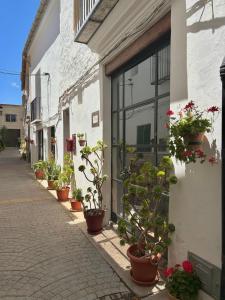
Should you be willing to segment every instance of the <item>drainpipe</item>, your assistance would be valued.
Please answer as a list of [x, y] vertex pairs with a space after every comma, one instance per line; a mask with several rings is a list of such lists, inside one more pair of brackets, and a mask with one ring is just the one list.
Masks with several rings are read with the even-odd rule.
[[221, 283], [221, 300], [225, 300], [225, 57], [224, 59], [220, 69], [220, 74], [222, 82], [222, 264]]

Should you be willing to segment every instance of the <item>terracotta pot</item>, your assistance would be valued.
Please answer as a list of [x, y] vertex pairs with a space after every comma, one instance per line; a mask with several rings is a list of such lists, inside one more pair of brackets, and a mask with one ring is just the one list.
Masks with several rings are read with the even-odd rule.
[[198, 149], [202, 151], [203, 149], [203, 143], [204, 137], [204, 133], [198, 133], [200, 134], [192, 135], [188, 135], [184, 137], [184, 142], [187, 146], [188, 149], [194, 151], [198, 150]]
[[82, 210], [81, 206], [81, 202], [78, 201], [74, 199], [72, 199], [71, 202], [71, 209], [74, 211], [81, 211]]
[[55, 189], [54, 184], [55, 181], [53, 180], [48, 180], [48, 189], [53, 190]]
[[132, 279], [136, 284], [144, 286], [150, 286], [155, 284], [158, 280], [158, 264], [153, 264], [149, 258], [143, 257], [139, 257], [135, 256], [135, 254], [137, 250], [137, 245], [132, 245], [127, 249], [127, 254], [130, 260], [131, 266], [131, 275]]
[[69, 196], [69, 192], [70, 188], [68, 187], [64, 188], [63, 188], [59, 190], [56, 190], [57, 195], [58, 199], [58, 201], [62, 202], [67, 201]]
[[86, 140], [79, 140], [80, 147], [81, 145], [82, 147], [85, 146]]
[[43, 180], [45, 178], [45, 174], [44, 171], [40, 170], [36, 170], [35, 173], [36, 179], [41, 180]]
[[89, 233], [93, 235], [97, 234], [101, 232], [103, 227], [103, 221], [105, 213], [105, 211], [104, 210], [96, 209], [88, 209], [84, 214], [84, 216], [86, 220], [87, 225], [87, 229], [88, 233]]

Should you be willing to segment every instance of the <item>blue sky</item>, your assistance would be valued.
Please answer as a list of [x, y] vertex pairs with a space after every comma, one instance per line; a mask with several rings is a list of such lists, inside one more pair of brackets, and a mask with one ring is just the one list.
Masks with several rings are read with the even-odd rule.
[[[0, 21], [0, 71], [5, 70], [16, 72], [21, 72], [21, 60], [23, 48], [36, 13], [40, 2], [40, 0], [1, 0]], [[2, 75], [0, 72], [0, 103], [15, 104], [21, 104], [21, 98], [20, 77], [18, 76]]]

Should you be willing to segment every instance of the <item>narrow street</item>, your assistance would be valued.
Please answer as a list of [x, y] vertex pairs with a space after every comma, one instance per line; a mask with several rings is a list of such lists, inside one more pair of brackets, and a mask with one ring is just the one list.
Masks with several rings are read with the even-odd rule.
[[127, 289], [118, 277], [76, 225], [71, 225], [70, 219], [60, 204], [45, 190], [35, 181], [32, 171], [27, 163], [19, 159], [18, 150], [8, 149], [0, 153], [0, 299], [68, 299], [80, 300], [109, 299], [126, 299]]

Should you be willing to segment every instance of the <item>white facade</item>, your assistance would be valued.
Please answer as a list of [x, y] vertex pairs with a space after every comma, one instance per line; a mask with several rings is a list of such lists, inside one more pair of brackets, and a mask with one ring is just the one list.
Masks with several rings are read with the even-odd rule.
[[[69, 108], [69, 136], [77, 132], [86, 133], [88, 145], [94, 145], [97, 140], [102, 139], [109, 146], [105, 159], [105, 172], [109, 175], [109, 179], [105, 187], [104, 200], [108, 210], [107, 220], [110, 218], [111, 204], [111, 78], [105, 75], [105, 67], [113, 58], [171, 10], [171, 57], [170, 98], [171, 108], [175, 111], [192, 99], [202, 108], [214, 105], [221, 107], [222, 98], [221, 93], [222, 89], [219, 74], [219, 70], [225, 51], [223, 40], [225, 33], [225, 4], [223, 0], [215, 0], [213, 7], [211, 2], [191, 0], [154, 1], [144, 0], [125, 0], [119, 1], [90, 41], [88, 46], [74, 42], [73, 17], [73, 0], [56, 0], [51, 1], [29, 51], [31, 73], [36, 74], [38, 70], [51, 75], [41, 76], [42, 120], [41, 127], [31, 125], [33, 138], [36, 141], [36, 130], [43, 127], [44, 133], [44, 159], [48, 158], [48, 127], [56, 125], [56, 138], [57, 142], [56, 157], [59, 163], [63, 162], [65, 124], [63, 118], [63, 110]], [[210, 154], [218, 154], [218, 164], [211, 166], [208, 162], [202, 165], [199, 163], [187, 165], [174, 161], [175, 169], [179, 182], [171, 191], [169, 217], [176, 227], [172, 245], [169, 250], [169, 264], [179, 263], [187, 258], [188, 250], [221, 269], [222, 243], [221, 216], [221, 115], [215, 121], [213, 133], [208, 135], [204, 150]], [[100, 110], [100, 126], [95, 128], [91, 127], [91, 113]], [[96, 61], [102, 58], [101, 62], [92, 69], [82, 84], [76, 83]], [[77, 185], [82, 188], [86, 187], [86, 183], [82, 175], [76, 171], [76, 177]], [[32, 76], [29, 102], [35, 98], [35, 82]], [[77, 143], [77, 155], [73, 156], [76, 170], [80, 163], [79, 154], [79, 146]], [[32, 163], [37, 159], [36, 143], [32, 146]], [[205, 300], [213, 298], [201, 292], [199, 299]], [[65, 92], [74, 83], [78, 84], [70, 91]], [[157, 10], [159, 3], [163, 5]], [[149, 18], [154, 10], [154, 14]]]

